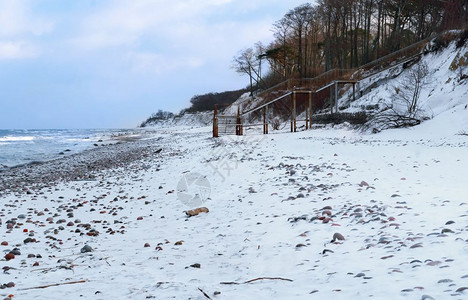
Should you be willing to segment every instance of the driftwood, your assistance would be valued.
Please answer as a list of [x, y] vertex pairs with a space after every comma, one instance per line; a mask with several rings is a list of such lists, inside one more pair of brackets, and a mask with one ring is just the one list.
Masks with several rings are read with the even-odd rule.
[[75, 281], [60, 283], [51, 284], [39, 286], [27, 288], [18, 289], [21, 290], [25, 290], [40, 289], [44, 289], [50, 287], [65, 285], [68, 285], [81, 283], [85, 283], [89, 280], [86, 279], [84, 280]]
[[212, 298], [200, 288], [197, 289], [208, 299], [212, 300]]
[[191, 209], [193, 210], [184, 211], [185, 214], [189, 217], [195, 216], [203, 212], [204, 213], [208, 213], [209, 211], [209, 209], [205, 207], [199, 207], [201, 208]]
[[240, 282], [222, 282], [219, 284], [226, 284], [226, 285], [230, 284], [234, 285], [241, 284], [248, 284], [256, 281], [263, 280], [280, 280], [292, 282], [294, 281], [291, 279], [279, 277], [258, 277], [260, 278], [255, 278], [244, 282], [238, 283]]

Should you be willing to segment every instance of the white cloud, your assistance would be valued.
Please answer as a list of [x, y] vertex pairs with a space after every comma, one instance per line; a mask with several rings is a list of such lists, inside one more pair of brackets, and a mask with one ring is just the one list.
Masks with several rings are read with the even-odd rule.
[[17, 42], [8, 41], [4, 42], [0, 41], [0, 60], [20, 59], [23, 58], [32, 58], [37, 56], [39, 52], [35, 46], [23, 41]]
[[30, 0], [0, 0], [0, 37], [18, 37], [19, 35], [30, 34], [36, 36], [40, 36], [53, 30], [54, 22], [35, 16], [31, 9], [33, 2]]
[[53, 22], [49, 20], [35, 16], [32, 10], [33, 4], [32, 0], [0, 0], [0, 60], [31, 58], [35, 57], [39, 55], [39, 44], [34, 43], [30, 38], [37, 38], [53, 30]]
[[103, 48], [121, 46], [137, 46], [142, 37], [156, 37], [169, 40], [175, 45], [185, 40], [194, 42], [198, 37], [199, 41], [195, 44], [207, 43], [220, 37], [231, 43], [235, 43], [237, 39], [243, 39], [243, 33], [258, 33], [258, 22], [262, 30], [268, 25], [267, 34], [271, 25], [272, 19], [262, 19], [251, 22], [234, 21], [232, 16], [234, 13], [233, 8], [239, 13], [248, 9], [254, 9], [258, 6], [248, 4], [252, 1], [210, 0], [185, 0], [181, 1], [163, 0], [148, 0], [132, 1], [116, 0], [109, 1], [108, 5], [100, 7], [98, 11], [92, 13], [82, 21], [80, 34], [70, 40], [74, 45], [84, 50], [95, 50]]
[[[258, 41], [268, 42], [272, 38], [271, 25], [275, 20], [268, 14], [252, 18], [238, 18], [248, 10], [256, 11], [259, 4], [252, 5], [252, 1], [242, 0], [235, 1], [229, 0], [183, 0], [179, 1], [165, 0], [141, 0], [137, 1], [115, 0], [102, 5], [82, 19], [78, 34], [68, 40], [74, 51], [121, 52], [123, 56], [127, 55], [128, 61], [133, 72], [159, 73], [173, 71], [187, 67], [191, 68], [198, 67], [208, 63], [221, 64], [229, 68], [232, 57], [241, 49], [252, 45]], [[260, 6], [265, 6], [267, 2], [263, 1]]]
[[165, 57], [165, 56], [153, 53], [135, 53], [133, 52], [128, 54], [127, 58], [133, 72], [137, 72], [152, 73], [160, 75], [169, 72], [171, 72], [180, 68], [188, 68], [188, 69], [200, 67], [204, 64], [204, 61], [195, 57], [181, 57], [177, 59]]

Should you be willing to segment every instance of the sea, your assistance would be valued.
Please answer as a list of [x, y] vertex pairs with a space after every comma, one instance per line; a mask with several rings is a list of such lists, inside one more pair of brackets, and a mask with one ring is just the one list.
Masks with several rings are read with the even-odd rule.
[[5, 168], [9, 168], [22, 165], [46, 161], [73, 154], [95, 147], [95, 144], [99, 145], [108, 142], [115, 142], [115, 137], [133, 133], [136, 129], [65, 129], [15, 130], [6, 130], [0, 129], [0, 169]]

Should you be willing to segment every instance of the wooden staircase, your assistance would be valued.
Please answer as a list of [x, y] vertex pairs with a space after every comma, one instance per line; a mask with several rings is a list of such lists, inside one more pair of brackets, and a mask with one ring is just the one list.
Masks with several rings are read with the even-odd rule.
[[[219, 116], [215, 108], [213, 123], [213, 136], [218, 136], [219, 132], [214, 125], [219, 123], [219, 119], [228, 118], [238, 120], [231, 126], [235, 126], [235, 130], [231, 130], [225, 129], [224, 132], [236, 132], [237, 135], [243, 135], [243, 121], [248, 115], [261, 112], [263, 116], [263, 123], [252, 125], [254, 126], [263, 125], [263, 132], [268, 134], [268, 126], [267, 117], [269, 107], [280, 109], [289, 110], [289, 114], [291, 122], [291, 133], [297, 130], [296, 121], [306, 121], [306, 129], [308, 129], [314, 111], [324, 108], [325, 103], [324, 99], [329, 97], [331, 114], [338, 111], [338, 93], [339, 85], [353, 84], [353, 94], [354, 100], [356, 95], [356, 86], [362, 80], [412, 60], [421, 55], [428, 42], [436, 37], [432, 36], [423, 40], [354, 69], [332, 69], [313, 78], [293, 79], [286, 80], [268, 89], [261, 92], [254, 97], [243, 103], [238, 109], [237, 116]], [[306, 120], [297, 120], [298, 99], [299, 101], [300, 111], [306, 111]], [[289, 105], [283, 103], [289, 96]]]

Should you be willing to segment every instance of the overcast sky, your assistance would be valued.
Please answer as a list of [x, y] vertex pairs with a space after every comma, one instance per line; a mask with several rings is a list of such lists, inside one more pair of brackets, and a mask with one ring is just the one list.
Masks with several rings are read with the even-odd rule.
[[193, 95], [241, 88], [248, 84], [248, 78], [241, 77], [230, 68], [233, 56], [241, 49], [252, 46], [257, 40], [268, 44], [273, 38], [271, 30], [273, 22], [280, 19], [287, 11], [307, 1], [284, 0], [0, 0], [0, 128], [104, 128], [133, 127], [159, 109], [177, 112], [189, 106], [189, 100]]

